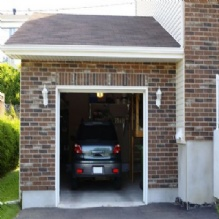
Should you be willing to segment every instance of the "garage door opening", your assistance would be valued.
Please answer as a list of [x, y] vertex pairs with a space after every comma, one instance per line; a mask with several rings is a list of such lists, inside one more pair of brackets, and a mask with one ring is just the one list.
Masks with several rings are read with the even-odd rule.
[[[144, 178], [147, 178], [147, 163], [145, 166], [147, 155], [143, 160], [143, 155], [146, 151], [144, 147], [147, 138], [143, 137], [143, 129], [145, 122], [143, 123], [143, 101], [146, 96], [143, 92], [133, 93], [117, 91], [117, 93], [108, 91], [100, 90], [104, 97], [98, 98], [96, 92], [85, 90], [82, 92], [70, 92], [68, 89], [58, 93], [59, 95], [59, 141], [59, 155], [57, 158], [58, 161], [59, 177], [57, 185], [59, 184], [59, 191], [57, 195], [59, 207], [79, 208], [84, 207], [113, 206], [126, 206], [141, 205], [146, 203], [147, 186], [144, 190], [140, 188], [140, 183], [145, 186], [145, 182]], [[99, 180], [94, 178], [81, 181], [77, 190], [71, 190], [72, 170], [72, 152], [76, 133], [82, 120], [93, 120], [99, 121], [110, 119], [114, 124], [121, 148], [122, 152], [122, 190], [115, 190], [108, 178]], [[139, 98], [140, 105], [136, 109], [136, 100]], [[140, 130], [135, 129], [136, 122], [139, 123]], [[140, 114], [140, 120], [136, 121], [136, 114]], [[136, 135], [137, 132], [142, 132], [142, 135]]]

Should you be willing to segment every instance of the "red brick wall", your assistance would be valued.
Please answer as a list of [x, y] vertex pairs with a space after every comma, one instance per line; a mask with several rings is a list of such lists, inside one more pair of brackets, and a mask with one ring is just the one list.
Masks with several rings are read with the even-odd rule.
[[186, 140], [212, 140], [213, 132], [216, 126], [215, 87], [215, 75], [219, 73], [219, 0], [186, 0], [185, 3], [185, 102]]
[[[149, 96], [148, 94], [149, 124], [149, 187], [173, 187], [177, 186], [177, 147], [174, 139], [175, 131], [175, 64], [147, 63], [102, 63], [80, 62], [44, 62], [22, 61], [21, 86], [21, 157], [20, 161], [21, 175], [21, 190], [55, 190], [55, 89], [56, 83], [55, 72], [83, 72], [86, 70], [91, 70], [91, 72], [114, 72], [123, 71], [131, 73], [144, 73], [148, 75]], [[42, 105], [42, 90], [45, 83], [49, 91], [49, 104], [47, 108]], [[156, 96], [156, 92], [159, 86], [163, 92], [161, 109], [157, 108], [155, 104]]]

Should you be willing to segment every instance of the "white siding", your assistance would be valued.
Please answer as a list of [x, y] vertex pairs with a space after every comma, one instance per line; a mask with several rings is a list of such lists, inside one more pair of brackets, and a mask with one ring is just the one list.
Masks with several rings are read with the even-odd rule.
[[154, 18], [166, 29], [181, 46], [183, 46], [183, 19], [184, 5], [182, 0], [170, 0], [166, 1], [162, 0], [155, 0], [154, 3]]
[[182, 0], [136, 0], [136, 15], [139, 16], [153, 16], [163, 27], [183, 48], [184, 44], [184, 1]]
[[177, 141], [180, 142], [184, 142], [185, 140], [185, 102], [184, 83], [185, 83], [184, 80], [184, 60], [183, 60], [176, 64], [176, 134], [180, 129], [182, 132], [182, 136], [181, 141]]

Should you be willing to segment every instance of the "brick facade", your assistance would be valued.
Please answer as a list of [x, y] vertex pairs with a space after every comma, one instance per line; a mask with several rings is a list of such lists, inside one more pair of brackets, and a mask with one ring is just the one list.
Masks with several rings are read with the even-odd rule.
[[[20, 169], [20, 186], [22, 191], [35, 190], [55, 190], [55, 100], [56, 72], [77, 72], [77, 73], [89, 70], [92, 72], [116, 72], [123, 71], [129, 73], [147, 73], [149, 92], [148, 98], [149, 132], [149, 188], [160, 188], [177, 187], [177, 146], [174, 138], [175, 134], [175, 79], [176, 65], [165, 63], [115, 63], [73, 62], [51, 62], [29, 61], [22, 61], [21, 88], [21, 126]], [[49, 103], [48, 107], [44, 107], [42, 103], [42, 90], [45, 83], [49, 91]], [[155, 105], [156, 93], [159, 85], [162, 91], [162, 104], [160, 110]]]
[[215, 86], [215, 82], [216, 74], [219, 74], [219, 0], [186, 0], [185, 3], [185, 102], [186, 140], [212, 140], [213, 136], [213, 131], [216, 126], [216, 121], [215, 117], [216, 113]]

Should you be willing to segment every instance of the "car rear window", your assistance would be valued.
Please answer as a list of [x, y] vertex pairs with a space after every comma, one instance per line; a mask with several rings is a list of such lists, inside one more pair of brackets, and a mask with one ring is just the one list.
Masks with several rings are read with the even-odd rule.
[[93, 139], [110, 140], [117, 140], [117, 136], [115, 130], [113, 126], [108, 124], [104, 125], [106, 124], [86, 124], [81, 126], [78, 135], [78, 139], [81, 140]]

